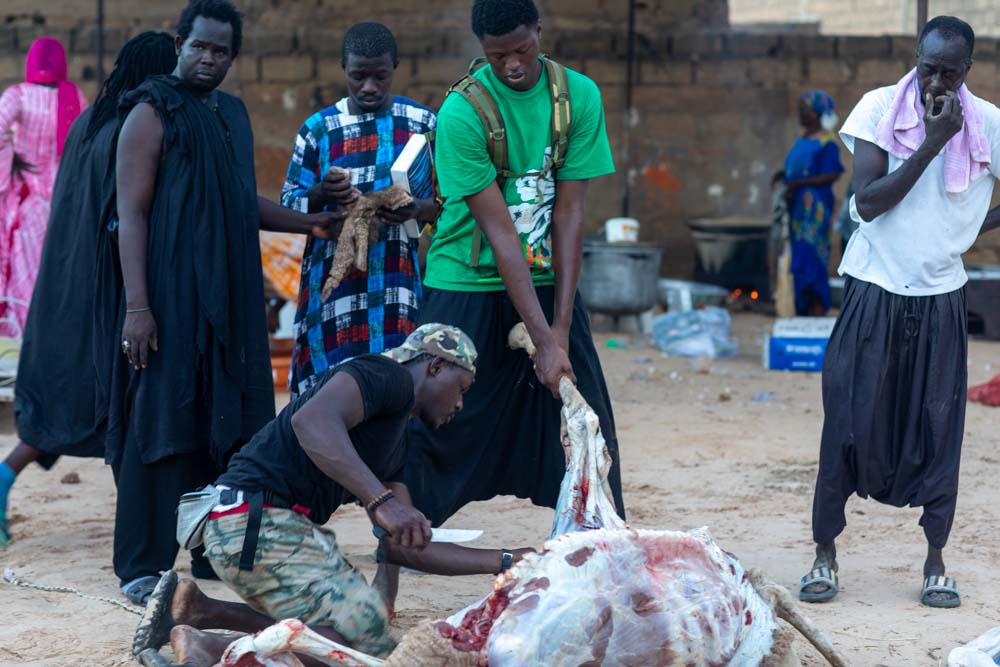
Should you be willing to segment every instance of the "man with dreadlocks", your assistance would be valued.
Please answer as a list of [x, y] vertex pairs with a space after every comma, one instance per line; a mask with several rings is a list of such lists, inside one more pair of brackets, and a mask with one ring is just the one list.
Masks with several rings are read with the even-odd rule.
[[[274, 416], [274, 398], [267, 340], [258, 236], [260, 229], [301, 233], [326, 233], [338, 214], [322, 213], [310, 217], [257, 197], [251, 125], [244, 103], [218, 90], [241, 47], [242, 16], [228, 0], [193, 0], [181, 14], [176, 39], [177, 63], [172, 75], [152, 77], [123, 98], [116, 167], [117, 245], [105, 237], [101, 247], [119, 250], [121, 274], [113, 261], [99, 265], [100, 277], [111, 285], [120, 274], [121, 289], [98, 289], [99, 295], [118, 297], [100, 305], [100, 323], [117, 322], [115, 327], [98, 334], [99, 353], [115, 358], [107, 383], [108, 411], [106, 459], [113, 467], [118, 488], [113, 564], [125, 596], [138, 605], [146, 602], [162, 571], [172, 568], [178, 549], [174, 528], [178, 497], [213, 480], [233, 452]], [[195, 576], [212, 576], [210, 569], [193, 563]]]
[[[538, 505], [555, 507], [566, 464], [560, 437], [558, 386], [561, 376], [574, 378], [584, 398], [596, 412], [613, 463], [609, 479], [618, 511], [623, 514], [618, 448], [609, 395], [590, 332], [589, 318], [576, 292], [581, 263], [585, 200], [589, 180], [614, 172], [599, 89], [591, 79], [540, 57], [539, 43], [541, 32], [538, 12], [532, 0], [475, 0], [471, 25], [489, 63], [462, 83], [480, 85], [480, 99], [492, 98], [504, 128], [508, 168], [504, 173], [496, 166], [496, 139], [488, 139], [484, 119], [456, 85], [440, 109], [435, 158], [444, 208], [427, 257], [426, 294], [419, 321], [442, 321], [467, 331], [481, 353], [480, 374], [466, 401], [466, 409], [452, 423], [433, 433], [418, 424], [411, 424], [407, 483], [417, 505], [437, 526], [469, 502], [506, 494], [530, 499]], [[569, 126], [564, 145], [553, 145], [554, 103], [566, 97], [549, 93], [563, 85], [570, 101]], [[533, 361], [507, 347], [507, 333], [522, 320], [538, 348]]]
[[[145, 32], [126, 42], [93, 107], [84, 111], [69, 131], [53, 192], [51, 208], [38, 276], [26, 322], [20, 355], [14, 407], [19, 443], [0, 466], [0, 546], [5, 546], [9, 537], [6, 522], [7, 495], [20, 471], [34, 460], [48, 470], [60, 455], [104, 457], [103, 429], [105, 414], [98, 409], [95, 397], [95, 374], [93, 360], [93, 326], [97, 228], [113, 191], [113, 148], [117, 133], [117, 105], [122, 95], [142, 83], [149, 75], [169, 74], [177, 62], [172, 38], [167, 33]], [[70, 327], [75, 335], [52, 340], [52, 332]]]
[[[283, 205], [303, 212], [330, 210], [352, 201], [356, 194], [380, 190], [392, 185], [390, 168], [412, 135], [428, 133], [436, 127], [435, 113], [411, 100], [392, 93], [393, 76], [399, 62], [396, 41], [387, 27], [377, 23], [359, 23], [346, 32], [341, 52], [348, 96], [307, 119], [297, 135], [281, 199]], [[408, 237], [401, 223], [407, 220], [433, 221], [438, 213], [429, 193], [414, 193], [418, 198], [413, 204], [394, 211], [383, 210], [379, 241], [369, 247], [368, 271], [351, 270], [327, 299], [321, 297], [323, 284], [330, 271], [336, 249], [336, 242], [314, 238], [306, 240], [294, 327], [295, 343], [289, 384], [293, 395], [299, 395], [314, 385], [326, 370], [349, 358], [397, 347], [415, 329], [421, 290], [417, 259], [417, 241]], [[350, 181], [341, 173], [329, 169], [335, 166], [350, 170]]]

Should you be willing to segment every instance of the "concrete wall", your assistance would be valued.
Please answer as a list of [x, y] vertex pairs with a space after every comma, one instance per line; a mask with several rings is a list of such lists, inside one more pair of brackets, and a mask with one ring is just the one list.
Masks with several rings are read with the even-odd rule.
[[[640, 16], [639, 58], [630, 125], [631, 146], [625, 160], [625, 4], [620, 0], [541, 0], [544, 50], [595, 79], [603, 91], [609, 133], [620, 173], [594, 182], [588, 198], [588, 228], [595, 231], [606, 218], [620, 214], [624, 178], [631, 182], [631, 214], [642, 222], [642, 238], [665, 246], [663, 274], [684, 277], [693, 269], [693, 251], [685, 220], [724, 215], [768, 216], [770, 175], [779, 168], [796, 134], [795, 110], [800, 93], [820, 87], [834, 96], [843, 117], [866, 90], [896, 81], [909, 67], [915, 40], [904, 38], [819, 36], [728, 31], [725, 0], [647, 0]], [[468, 1], [375, 0], [364, 6], [336, 0], [244, 0], [238, 4], [247, 13], [245, 46], [225, 85], [248, 103], [255, 127], [258, 178], [263, 192], [274, 197], [280, 189], [295, 132], [307, 116], [344, 95], [339, 57], [342, 32], [356, 21], [377, 18], [396, 31], [402, 58], [395, 90], [434, 107], [440, 103], [449, 84], [461, 76], [478, 48], [467, 27]], [[71, 50], [71, 71], [92, 98], [96, 89], [92, 0], [46, 0], [44, 16], [33, 17], [35, 2], [7, 0], [0, 14], [14, 17], [0, 27], [0, 86], [20, 79], [24, 52], [36, 36], [46, 33], [61, 37]], [[148, 27], [171, 27], [179, 6], [173, 2], [108, 0], [108, 49], [113, 54], [129, 35]], [[978, 46], [972, 86], [983, 97], [1000, 101], [999, 43], [985, 39]]]
[[[730, 19], [734, 26], [754, 22], [819, 22], [822, 34], [864, 34], [868, 35], [889, 34], [909, 35], [915, 33], [917, 0], [730, 0]], [[1000, 37], [1000, 4], [993, 0], [929, 0], [928, 7], [929, 16], [953, 15], [969, 21], [978, 35]]]

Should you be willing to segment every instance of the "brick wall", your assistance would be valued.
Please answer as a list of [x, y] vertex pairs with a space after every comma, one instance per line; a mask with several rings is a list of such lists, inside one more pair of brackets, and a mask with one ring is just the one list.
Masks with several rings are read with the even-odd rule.
[[[587, 225], [593, 231], [607, 218], [620, 214], [623, 178], [632, 183], [631, 214], [642, 222], [642, 238], [665, 246], [664, 275], [688, 276], [693, 265], [693, 250], [684, 220], [734, 214], [766, 216], [769, 210], [769, 182], [797, 133], [795, 114], [798, 96], [806, 89], [821, 88], [833, 95], [843, 118], [866, 90], [894, 82], [909, 68], [914, 39], [746, 33], [726, 29], [726, 0], [648, 0], [639, 20], [641, 34], [628, 164], [623, 157], [625, 129], [624, 3], [620, 0], [542, 0], [544, 49], [564, 63], [593, 77], [602, 88], [610, 138], [621, 173], [597, 180], [589, 190]], [[363, 14], [338, 0], [245, 0], [239, 3], [247, 15], [245, 45], [225, 87], [242, 96], [251, 111], [256, 137], [257, 170], [261, 191], [275, 197], [282, 182], [295, 132], [307, 116], [344, 95], [339, 53], [343, 31], [354, 22], [377, 17], [396, 31], [402, 59], [394, 89], [432, 107], [439, 104], [448, 85], [462, 75], [478, 47], [467, 28], [467, 1], [373, 0]], [[71, 50], [71, 72], [92, 98], [95, 91], [91, 1], [47, 0], [45, 17], [32, 18], [37, 1], [7, 0], [0, 13], [15, 16], [0, 28], [0, 87], [20, 79], [24, 52], [36, 36], [45, 33], [61, 37]], [[130, 34], [149, 27], [170, 27], [178, 4], [161, 0], [108, 0], [108, 49], [112, 55]], [[979, 44], [971, 84], [980, 96], [1000, 101], [999, 42], [986, 39]], [[996, 240], [985, 256], [1000, 263], [1000, 239]]]
[[[730, 19], [734, 25], [757, 22], [766, 22], [819, 21], [821, 32], [828, 34], [913, 34], [916, 24], [916, 0], [730, 0]], [[993, 0], [929, 0], [928, 7], [929, 16], [954, 15], [968, 21], [974, 28], [978, 35], [1000, 37], [1000, 4]]]

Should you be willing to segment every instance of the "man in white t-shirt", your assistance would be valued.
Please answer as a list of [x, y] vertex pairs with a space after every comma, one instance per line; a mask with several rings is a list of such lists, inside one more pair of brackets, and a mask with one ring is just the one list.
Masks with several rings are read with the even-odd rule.
[[955, 607], [961, 603], [956, 582], [946, 575], [942, 552], [954, 521], [967, 385], [967, 329], [964, 285], [967, 280], [961, 257], [982, 233], [999, 226], [1000, 209], [989, 210], [995, 179], [1000, 173], [1000, 109], [972, 95], [963, 83], [972, 64], [974, 33], [967, 23], [952, 17], [936, 17], [922, 31], [916, 55], [916, 67], [897, 84], [871, 91], [862, 98], [841, 129], [841, 138], [854, 156], [852, 218], [860, 225], [848, 244], [839, 272], [847, 278], [843, 306], [827, 349], [823, 374], [824, 425], [813, 509], [813, 536], [817, 546], [813, 568], [801, 581], [800, 599], [811, 602], [830, 600], [839, 592], [835, 540], [846, 526], [844, 507], [852, 493], [897, 506], [922, 506], [921, 522], [928, 544], [921, 603], [933, 607]]

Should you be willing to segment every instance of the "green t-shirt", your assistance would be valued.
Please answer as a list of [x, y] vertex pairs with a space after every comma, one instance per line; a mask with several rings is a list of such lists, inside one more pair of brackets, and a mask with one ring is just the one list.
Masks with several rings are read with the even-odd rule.
[[[488, 291], [505, 289], [488, 242], [483, 234], [478, 268], [470, 266], [473, 232], [476, 222], [463, 198], [479, 193], [495, 181], [497, 174], [487, 150], [486, 130], [479, 115], [468, 101], [456, 93], [448, 95], [438, 115], [435, 164], [444, 205], [428, 255], [425, 283], [433, 288], [463, 291]], [[605, 117], [599, 89], [590, 78], [566, 68], [571, 104], [570, 136], [564, 163], [553, 178], [551, 171], [541, 180], [535, 176], [508, 178], [504, 185], [504, 194], [511, 218], [518, 231], [536, 285], [554, 283], [550, 231], [553, 207], [557, 193], [556, 180], [585, 180], [612, 173], [615, 169], [605, 127]], [[551, 119], [553, 110], [547, 75], [544, 66], [538, 83], [529, 91], [515, 91], [496, 79], [489, 65], [473, 74], [484, 83], [496, 101], [506, 129], [510, 171], [517, 174], [539, 173], [551, 158]]]

